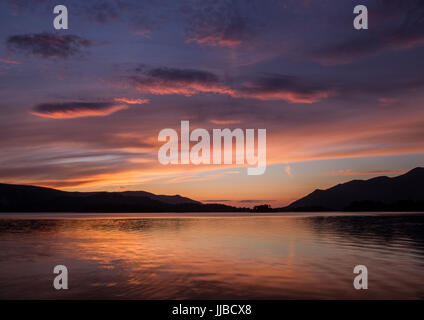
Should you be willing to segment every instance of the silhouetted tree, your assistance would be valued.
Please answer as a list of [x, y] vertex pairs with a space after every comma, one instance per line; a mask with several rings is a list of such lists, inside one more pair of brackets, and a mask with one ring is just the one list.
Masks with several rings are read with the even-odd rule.
[[254, 206], [253, 210], [251, 211], [256, 212], [271, 212], [272, 210], [271, 206], [269, 204], [266, 204], [262, 205]]

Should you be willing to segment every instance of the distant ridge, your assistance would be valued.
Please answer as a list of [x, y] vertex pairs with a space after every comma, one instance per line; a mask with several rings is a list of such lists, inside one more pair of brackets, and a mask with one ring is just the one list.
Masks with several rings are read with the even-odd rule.
[[424, 168], [418, 167], [402, 175], [392, 178], [385, 176], [376, 177], [368, 180], [354, 180], [341, 184], [335, 186], [326, 190], [316, 190], [310, 194], [294, 202], [287, 207], [276, 209], [276, 211], [372, 211], [419, 211], [424, 210]]
[[359, 211], [424, 211], [424, 168], [418, 167], [402, 175], [392, 178], [381, 176], [366, 180], [354, 180], [323, 190], [318, 189], [286, 207], [273, 209], [267, 205], [257, 206], [253, 209], [245, 208], [239, 208], [221, 204], [206, 204], [178, 195], [158, 195], [143, 191], [105, 192], [68, 192], [42, 187], [24, 185], [0, 184], [0, 212], [254, 212], [258, 213], [263, 212], [338, 211], [354, 212]]
[[230, 212], [248, 210], [220, 204], [206, 204], [178, 195], [156, 195], [152, 193], [141, 191], [109, 192], [68, 192], [42, 187], [24, 185], [0, 184], [0, 212], [197, 212]]

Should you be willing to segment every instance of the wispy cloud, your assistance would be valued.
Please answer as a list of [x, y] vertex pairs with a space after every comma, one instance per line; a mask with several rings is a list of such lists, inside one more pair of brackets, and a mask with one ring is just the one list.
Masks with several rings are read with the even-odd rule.
[[8, 59], [0, 58], [0, 62], [8, 64], [20, 64], [20, 62]]
[[251, 82], [247, 82], [236, 91], [235, 96], [240, 97], [253, 98], [261, 100], [283, 100], [292, 103], [314, 103], [327, 98], [335, 94], [334, 90], [328, 87], [324, 87], [323, 85], [314, 84], [293, 76], [271, 74], [267, 74], [258, 78]]
[[335, 90], [328, 86], [321, 84], [317, 84], [302, 78], [292, 76], [276, 74], [262, 74], [240, 84], [227, 85], [215, 74], [211, 72], [193, 69], [161, 68], [154, 68], [156, 69], [137, 70], [139, 74], [127, 77], [130, 86], [134, 87], [141, 92], [157, 95], [169, 95], [174, 94], [179, 95], [190, 96], [202, 93], [212, 93], [226, 95], [236, 98], [247, 98], [267, 101], [272, 100], [282, 100], [291, 103], [305, 103], [309, 104], [317, 102], [327, 98], [335, 94]]
[[329, 172], [322, 175], [329, 176], [354, 176], [375, 175], [384, 175], [397, 174], [401, 174], [407, 172], [404, 170], [381, 170], [361, 171], [355, 171], [351, 169], [344, 169], [346, 170], [341, 170]]
[[227, 119], [229, 120], [223, 119], [212, 119], [208, 121], [213, 124], [222, 125], [230, 125], [239, 124], [243, 121], [239, 120], [233, 120]]
[[59, 119], [68, 119], [86, 117], [99, 117], [107, 116], [121, 110], [127, 109], [129, 107], [124, 104], [120, 104], [105, 102], [100, 103], [96, 102], [73, 102], [69, 103], [50, 103], [42, 104], [35, 106], [31, 113], [34, 115], [46, 118]]
[[145, 104], [149, 102], [149, 99], [145, 99], [131, 98], [122, 97], [120, 98], [115, 98], [114, 101], [119, 102], [121, 102], [129, 104]]
[[179, 183], [194, 182], [207, 181], [216, 180], [224, 177], [230, 175], [237, 174], [241, 173], [239, 171], [235, 171], [213, 172], [209, 172], [205, 171], [207, 172], [203, 172], [191, 174], [183, 173], [167, 181], [166, 183]]
[[142, 71], [139, 75], [130, 77], [129, 78], [130, 83], [136, 87], [136, 89], [140, 91], [158, 95], [163, 95], [176, 94], [188, 96], [200, 93], [212, 93], [231, 94], [233, 91], [221, 83], [216, 75], [210, 72], [192, 69], [160, 68], [157, 68], [145, 71]]

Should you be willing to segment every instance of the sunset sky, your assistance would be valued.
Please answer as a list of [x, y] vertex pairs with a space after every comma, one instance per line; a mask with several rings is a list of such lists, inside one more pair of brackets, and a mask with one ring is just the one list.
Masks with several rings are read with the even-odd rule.
[[[259, 203], [270, 203], [273, 207], [285, 205], [315, 190], [354, 179], [367, 179], [381, 175], [396, 176], [424, 163], [424, 2], [420, 0], [373, 0], [365, 1], [337, 0], [236, 1], [94, 0], [90, 1], [0, 0], [0, 182], [46, 186], [69, 191], [117, 191], [142, 190], [162, 194], [180, 194], [197, 200], [247, 206]], [[267, 129], [267, 170], [263, 176], [247, 176], [246, 167], [233, 165], [161, 165], [158, 161], [158, 133], [165, 128], [179, 129], [181, 120], [189, 120], [191, 128]], [[353, 29], [353, 7], [358, 4], [366, 4], [369, 11], [369, 30]], [[53, 8], [59, 4], [68, 6], [69, 30], [55, 30]]]

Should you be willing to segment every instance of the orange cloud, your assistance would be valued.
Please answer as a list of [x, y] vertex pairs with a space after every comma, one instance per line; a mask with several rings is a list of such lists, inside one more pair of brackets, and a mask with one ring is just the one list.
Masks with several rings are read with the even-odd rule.
[[160, 82], [144, 83], [136, 86], [136, 89], [142, 92], [146, 92], [157, 95], [168, 95], [175, 94], [179, 95], [190, 96], [201, 93], [216, 93], [221, 94], [234, 95], [234, 91], [226, 86], [219, 84], [188, 83], [176, 81], [166, 83]]
[[317, 91], [308, 93], [304, 93], [287, 90], [283, 89], [278, 91], [272, 92], [268, 92], [264, 91], [262, 92], [242, 93], [237, 93], [235, 97], [255, 98], [255, 99], [267, 101], [272, 100], [284, 100], [291, 103], [303, 103], [310, 104], [318, 102], [331, 96], [335, 93], [329, 90]]
[[240, 40], [224, 39], [221, 35], [217, 34], [213, 35], [211, 35], [203, 37], [196, 37], [198, 38], [193, 37], [186, 40], [186, 42], [196, 42], [203, 45], [214, 46], [228, 47], [233, 48], [238, 46], [243, 42]]
[[122, 97], [120, 98], [115, 98], [114, 101], [119, 102], [121, 102], [129, 104], [142, 104], [149, 103], [150, 101], [149, 99], [145, 99], [129, 98]]
[[212, 119], [208, 121], [214, 124], [221, 125], [226, 125], [239, 124], [243, 121], [239, 120], [224, 120]]

